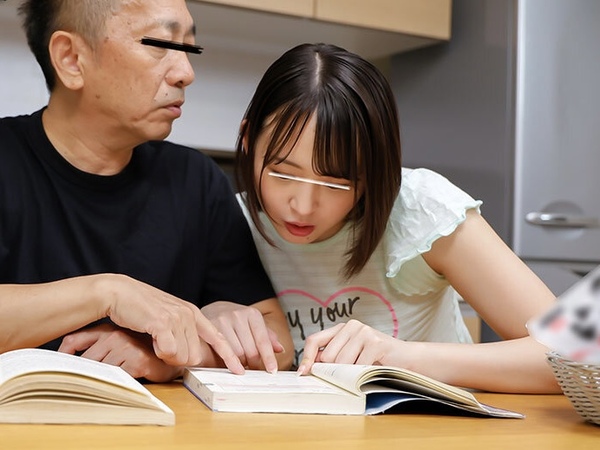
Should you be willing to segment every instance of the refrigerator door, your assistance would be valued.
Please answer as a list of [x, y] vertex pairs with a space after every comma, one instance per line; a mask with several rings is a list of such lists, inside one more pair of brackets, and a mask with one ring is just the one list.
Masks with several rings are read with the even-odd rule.
[[600, 2], [596, 0], [528, 0], [519, 2], [518, 24], [515, 180], [514, 249], [522, 258], [540, 260], [600, 262]]
[[526, 261], [527, 265], [542, 279], [555, 296], [559, 296], [583, 277], [598, 266], [594, 263], [551, 262], [545, 261]]

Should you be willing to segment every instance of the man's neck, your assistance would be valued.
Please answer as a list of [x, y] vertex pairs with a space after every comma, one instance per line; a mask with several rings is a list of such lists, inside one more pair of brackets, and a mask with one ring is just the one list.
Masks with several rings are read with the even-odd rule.
[[80, 112], [69, 114], [69, 109], [51, 101], [42, 116], [42, 122], [46, 133], [51, 143], [64, 159], [79, 170], [96, 175], [114, 175], [121, 172], [130, 161], [134, 147], [140, 143], [132, 142], [120, 142], [116, 135], [109, 130], [103, 129], [100, 124]]

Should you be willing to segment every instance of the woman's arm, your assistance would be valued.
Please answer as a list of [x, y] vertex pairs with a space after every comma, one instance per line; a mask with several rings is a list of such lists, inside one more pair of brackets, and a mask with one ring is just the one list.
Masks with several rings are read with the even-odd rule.
[[450, 235], [436, 241], [429, 252], [423, 255], [426, 262], [437, 272], [446, 277], [454, 288], [504, 341], [484, 344], [468, 345], [445, 345], [440, 348], [433, 346], [425, 350], [423, 359], [418, 357], [419, 351], [411, 352], [415, 357], [415, 364], [427, 371], [436, 372], [438, 376], [449, 382], [487, 390], [515, 392], [559, 392], [559, 388], [546, 361], [545, 354], [547, 349], [529, 337], [525, 325], [530, 318], [548, 310], [556, 298], [545, 285], [499, 237], [482, 217], [474, 211], [468, 211], [466, 220]]
[[500, 238], [480, 215], [474, 211], [469, 211], [466, 219], [451, 235], [438, 239], [423, 257], [431, 268], [446, 278], [463, 299], [469, 303], [500, 337], [509, 339], [527, 336], [525, 324], [532, 316], [540, 314], [548, 309], [555, 302], [555, 297], [548, 288]]
[[561, 392], [545, 358], [546, 348], [529, 337], [525, 325], [528, 319], [548, 309], [556, 298], [541, 281], [504, 243], [478, 213], [471, 211], [464, 222], [450, 235], [436, 241], [429, 252], [423, 255], [426, 262], [437, 272], [446, 277], [457, 291], [504, 340], [499, 342], [479, 344], [408, 342], [398, 340], [354, 320], [341, 324], [308, 337], [299, 371], [306, 374], [314, 361], [378, 364], [404, 367], [450, 384], [477, 389], [500, 392], [526, 393]]

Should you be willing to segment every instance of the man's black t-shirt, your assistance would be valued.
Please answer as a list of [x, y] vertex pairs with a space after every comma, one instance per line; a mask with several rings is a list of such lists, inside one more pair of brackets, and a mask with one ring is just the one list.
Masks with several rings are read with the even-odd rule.
[[44, 132], [41, 119], [42, 110], [32, 115], [0, 119], [0, 283], [38, 283], [95, 273], [121, 273], [147, 283], [201, 307], [215, 300], [227, 300], [248, 305], [275, 295], [260, 262], [249, 230], [227, 178], [211, 159], [195, 150], [164, 141], [150, 142], [136, 147], [130, 162], [121, 173], [111, 176], [101, 176], [82, 172], [67, 162], [54, 148]]

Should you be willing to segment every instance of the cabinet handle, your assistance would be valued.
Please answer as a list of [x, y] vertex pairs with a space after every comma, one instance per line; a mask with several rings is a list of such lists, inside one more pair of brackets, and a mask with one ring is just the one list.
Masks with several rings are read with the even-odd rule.
[[529, 212], [525, 218], [528, 223], [535, 225], [556, 227], [579, 228], [594, 228], [599, 226], [599, 220], [595, 217], [587, 217], [556, 213]]

